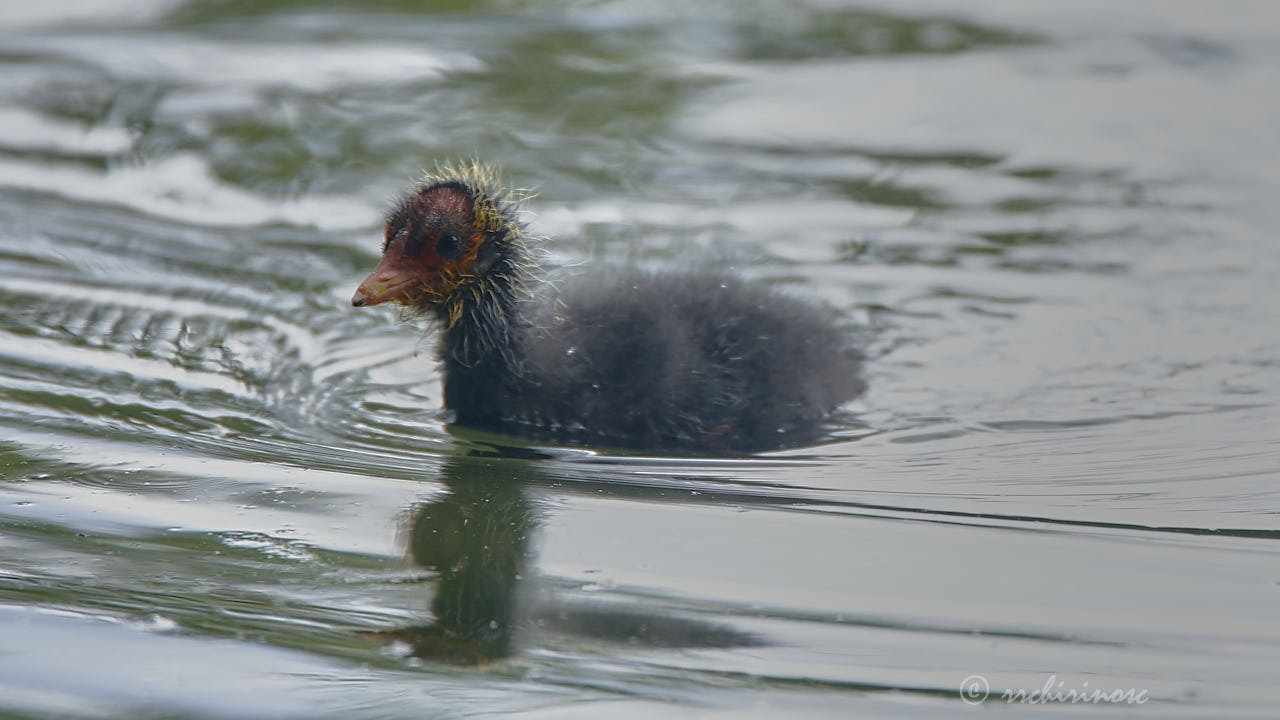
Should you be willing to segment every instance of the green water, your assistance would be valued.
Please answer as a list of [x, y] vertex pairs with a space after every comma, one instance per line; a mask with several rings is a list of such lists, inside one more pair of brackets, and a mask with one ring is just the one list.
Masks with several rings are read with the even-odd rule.
[[[1280, 325], [1280, 210], [1280, 12], [1270, 2], [1044, 2], [580, 3], [102, 2], [7, 6], [0, 17], [0, 716], [55, 718], [720, 717], [972, 717], [975, 699], [1010, 716], [1273, 717], [1280, 700]], [[461, 156], [500, 164], [512, 184], [537, 190], [527, 217], [554, 266], [683, 266], [708, 259], [823, 303], [866, 351], [869, 388], [827, 444], [757, 457], [709, 460], [629, 456], [537, 445], [446, 426], [429, 334], [386, 308], [351, 309], [350, 294], [377, 259], [381, 214], [421, 169]], [[1006, 702], [1000, 694], [1128, 691], [1138, 702]]]

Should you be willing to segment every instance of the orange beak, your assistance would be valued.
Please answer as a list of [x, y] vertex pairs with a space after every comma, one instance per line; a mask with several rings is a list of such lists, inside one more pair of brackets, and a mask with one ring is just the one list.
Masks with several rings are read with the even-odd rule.
[[384, 256], [377, 267], [359, 286], [352, 299], [352, 305], [356, 307], [371, 306], [386, 302], [403, 301], [417, 282], [415, 276], [402, 267], [398, 267], [395, 262]]

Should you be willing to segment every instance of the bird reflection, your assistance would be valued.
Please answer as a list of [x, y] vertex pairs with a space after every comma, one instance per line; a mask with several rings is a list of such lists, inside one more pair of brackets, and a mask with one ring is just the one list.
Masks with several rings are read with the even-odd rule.
[[517, 462], [501, 459], [469, 460], [461, 458], [446, 463], [444, 479], [449, 495], [415, 508], [408, 519], [408, 554], [413, 561], [436, 572], [436, 590], [430, 607], [435, 622], [377, 634], [381, 639], [406, 643], [416, 657], [461, 665], [472, 665], [511, 655], [515, 628], [518, 618], [518, 585], [526, 560], [530, 534], [535, 523], [523, 486], [521, 474], [528, 471]]
[[442, 480], [450, 493], [441, 498], [414, 508], [404, 521], [408, 537], [408, 555], [413, 561], [435, 572], [435, 592], [430, 606], [434, 622], [370, 634], [383, 642], [407, 644], [410, 654], [424, 660], [459, 665], [476, 665], [507, 657], [515, 652], [521, 633], [545, 637], [564, 636], [659, 648], [748, 646], [761, 644], [759, 638], [706, 620], [673, 616], [671, 610], [600, 601], [567, 601], [545, 592], [536, 597], [524, 587], [531, 535], [538, 524], [528, 493], [531, 488], [549, 484], [537, 469], [538, 464], [523, 457], [456, 457], [445, 463]]

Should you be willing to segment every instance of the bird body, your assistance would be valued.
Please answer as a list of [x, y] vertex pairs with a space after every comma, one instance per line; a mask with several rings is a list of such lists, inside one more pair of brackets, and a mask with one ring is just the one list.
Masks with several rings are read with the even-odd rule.
[[443, 169], [420, 183], [388, 217], [383, 260], [354, 294], [354, 306], [393, 302], [431, 313], [440, 327], [439, 358], [442, 366], [445, 404], [460, 425], [551, 441], [646, 450], [719, 454], [759, 451], [807, 443], [819, 437], [829, 413], [864, 389], [858, 374], [859, 356], [816, 306], [719, 270], [652, 272], [631, 269], [599, 272], [550, 285], [535, 265], [517, 214], [519, 197], [501, 189], [490, 170], [476, 166]]

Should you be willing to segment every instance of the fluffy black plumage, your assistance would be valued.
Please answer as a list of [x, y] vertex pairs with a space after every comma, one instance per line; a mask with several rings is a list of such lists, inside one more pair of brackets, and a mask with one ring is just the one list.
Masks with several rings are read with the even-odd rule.
[[718, 271], [643, 272], [634, 270], [593, 274], [550, 285], [537, 278], [514, 203], [483, 167], [446, 168], [417, 187], [389, 217], [383, 261], [356, 293], [353, 305], [399, 302], [434, 314], [441, 328], [439, 355], [443, 370], [445, 403], [461, 425], [552, 441], [647, 450], [719, 454], [760, 451], [808, 443], [820, 437], [828, 415], [864, 389], [858, 374], [860, 356], [816, 306]]

